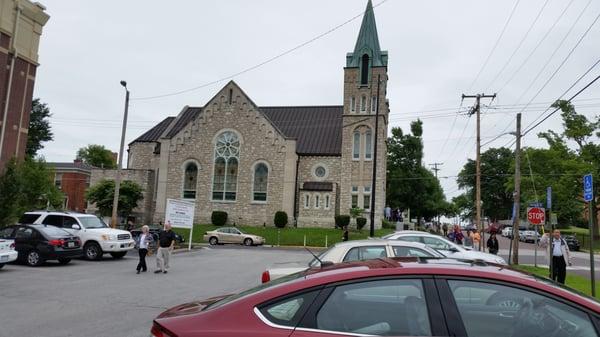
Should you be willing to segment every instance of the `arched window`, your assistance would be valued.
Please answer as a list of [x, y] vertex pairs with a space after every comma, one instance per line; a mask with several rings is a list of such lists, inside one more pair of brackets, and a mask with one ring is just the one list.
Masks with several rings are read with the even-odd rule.
[[372, 134], [370, 129], [365, 132], [365, 159], [369, 160], [372, 159]]
[[356, 110], [356, 101], [355, 96], [352, 96], [350, 99], [350, 110], [351, 112], [355, 112]]
[[237, 187], [238, 165], [240, 146], [240, 142], [237, 134], [231, 131], [226, 131], [217, 136], [215, 147], [215, 162], [213, 180], [213, 190], [212, 199], [217, 201], [221, 200], [232, 201], [236, 200]]
[[260, 163], [255, 166], [254, 174], [253, 195], [253, 201], [259, 201], [263, 202], [267, 201], [267, 195], [268, 169], [267, 165], [263, 163]]
[[185, 166], [183, 186], [183, 199], [195, 199], [196, 197], [197, 180], [198, 172], [198, 168], [196, 164], [191, 162]]
[[360, 133], [357, 129], [357, 131], [354, 131], [353, 138], [353, 159], [357, 159], [356, 160], [360, 159]]
[[360, 80], [361, 85], [366, 85], [368, 84], [369, 66], [369, 57], [366, 53], [362, 56], [361, 63], [361, 82]]
[[367, 106], [367, 100], [366, 96], [363, 95], [361, 98], [360, 107], [361, 112], [366, 112]]

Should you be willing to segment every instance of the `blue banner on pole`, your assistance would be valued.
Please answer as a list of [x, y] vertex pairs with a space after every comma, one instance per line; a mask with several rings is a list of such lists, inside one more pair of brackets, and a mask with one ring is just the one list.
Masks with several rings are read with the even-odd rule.
[[584, 199], [587, 203], [593, 200], [593, 179], [591, 174], [588, 174], [583, 177], [584, 193]]
[[551, 209], [552, 207], [552, 187], [550, 186], [547, 187], [547, 192], [546, 194], [547, 198], [546, 203], [547, 201], [546, 207], [547, 209]]

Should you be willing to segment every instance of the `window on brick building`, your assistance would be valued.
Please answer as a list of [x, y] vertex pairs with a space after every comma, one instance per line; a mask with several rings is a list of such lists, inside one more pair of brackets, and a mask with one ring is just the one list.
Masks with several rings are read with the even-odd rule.
[[365, 186], [363, 192], [363, 208], [366, 210], [370, 210], [371, 206], [371, 187], [369, 186]]
[[184, 178], [183, 187], [183, 199], [195, 199], [196, 197], [197, 180], [198, 172], [198, 168], [196, 164], [192, 162], [185, 164]]
[[357, 129], [357, 131], [354, 131], [353, 138], [353, 159], [357, 160], [360, 159], [360, 133]]
[[54, 183], [57, 188], [60, 189], [62, 188], [62, 174], [58, 173], [55, 175]]
[[268, 171], [269, 172], [267, 165], [263, 163], [258, 163], [255, 167], [254, 173], [253, 194], [253, 201], [267, 202]]
[[356, 110], [356, 100], [355, 96], [352, 96], [350, 99], [350, 110], [351, 112], [355, 112]]
[[370, 129], [368, 129], [365, 133], [365, 159], [367, 160], [371, 160], [372, 158], [372, 146], [373, 148], [372, 141], [372, 133]]
[[309, 194], [305, 194], [305, 199], [304, 206], [305, 208], [309, 208], [310, 206], [310, 196]]
[[330, 195], [326, 195], [325, 198], [325, 203], [324, 207], [325, 209], [329, 209], [330, 207]]
[[368, 84], [369, 70], [369, 56], [366, 54], [364, 54], [361, 59], [361, 77], [360, 84], [362, 85], [366, 85]]
[[217, 136], [215, 147], [215, 161], [213, 179], [213, 186], [212, 199], [216, 201], [235, 201], [237, 193], [238, 162], [240, 149], [240, 141], [236, 133], [231, 131], [226, 131]]
[[351, 208], [355, 208], [358, 207], [358, 187], [356, 186], [352, 186], [351, 193]]
[[366, 112], [367, 108], [367, 100], [366, 96], [362, 96], [361, 98], [360, 107], [361, 112]]

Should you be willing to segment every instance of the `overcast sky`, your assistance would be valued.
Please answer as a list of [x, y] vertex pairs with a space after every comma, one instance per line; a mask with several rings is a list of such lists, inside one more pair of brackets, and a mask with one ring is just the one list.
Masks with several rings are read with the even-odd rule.
[[[366, 0], [313, 0], [291, 1], [272, 0], [154, 1], [91, 1], [41, 0], [51, 17], [44, 29], [39, 52], [40, 59], [34, 95], [50, 106], [55, 140], [46, 144], [42, 153], [48, 161], [72, 161], [78, 148], [91, 144], [101, 144], [118, 152], [123, 111], [124, 91], [118, 81], [126, 79], [133, 98], [166, 94], [200, 86], [232, 75], [263, 62], [332, 29], [364, 11]], [[442, 161], [441, 182], [449, 198], [459, 194], [454, 178], [468, 158], [475, 158], [475, 120], [462, 114], [456, 117], [461, 101], [460, 94], [498, 93], [498, 97], [482, 118], [482, 142], [514, 129], [515, 114], [532, 102], [523, 112], [523, 127], [532, 122], [600, 57], [600, 21], [595, 24], [554, 77], [541, 89], [600, 13], [600, 0], [520, 0], [502, 37], [498, 39], [515, 5], [516, 0], [428, 1], [387, 0], [379, 6], [380, 0], [374, 0], [375, 12], [381, 48], [389, 52], [388, 96], [391, 108], [390, 127], [408, 128], [410, 121], [420, 117], [424, 121], [425, 164]], [[353, 50], [361, 21], [361, 17], [278, 59], [233, 78], [259, 106], [278, 105], [341, 105], [343, 97], [343, 71], [346, 53]], [[150, 100], [131, 100], [126, 142], [130, 142], [165, 117], [177, 115], [184, 105], [202, 106], [225, 84], [226, 80], [184, 94]], [[577, 98], [578, 111], [592, 118], [600, 112], [600, 81]], [[535, 130], [562, 130], [558, 113]], [[600, 74], [599, 65], [568, 94], [573, 93]], [[544, 145], [532, 131], [523, 141], [524, 146]], [[505, 135], [490, 146], [509, 145], [514, 137]], [[463, 111], [474, 101], [465, 100]], [[544, 5], [538, 20], [532, 25]]]

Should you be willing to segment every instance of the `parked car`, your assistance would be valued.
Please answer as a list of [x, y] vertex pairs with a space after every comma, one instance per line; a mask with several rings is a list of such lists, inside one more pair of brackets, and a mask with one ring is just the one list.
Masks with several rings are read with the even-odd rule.
[[580, 244], [578, 240], [575, 235], [568, 235], [564, 237], [564, 238], [567, 243], [568, 246], [571, 251], [579, 251], [580, 249]]
[[488, 262], [502, 264], [506, 264], [506, 261], [502, 257], [495, 255], [470, 249], [455, 243], [443, 237], [433, 234], [417, 231], [400, 231], [384, 236], [383, 239], [398, 240], [424, 243], [430, 247], [438, 251], [447, 257], [451, 258], [481, 260]]
[[213, 245], [229, 243], [240, 244], [247, 246], [257, 245], [261, 245], [265, 243], [265, 239], [263, 237], [255, 235], [247, 234], [243, 232], [237, 228], [233, 227], [222, 227], [215, 230], [206, 232], [203, 239]]
[[502, 229], [501, 234], [504, 237], [508, 237], [512, 235], [512, 226], [507, 226]]
[[522, 230], [524, 231], [520, 231], [520, 236], [519, 240], [528, 243], [526, 242], [536, 243], [539, 241], [540, 237], [539, 233], [536, 232], [538, 231], [532, 230]]
[[109, 253], [113, 258], [118, 259], [124, 257], [128, 251], [134, 249], [135, 243], [129, 232], [111, 228], [95, 215], [71, 212], [34, 211], [25, 213], [20, 219], [20, 223], [31, 223], [52, 225], [61, 228], [70, 233], [79, 237], [83, 246], [84, 258], [91, 260], [100, 260], [105, 253]]
[[[520, 239], [521, 235], [521, 234], [525, 229], [526, 231], [526, 227], [524, 226], [519, 226], [518, 233], [519, 231], [519, 238], [517, 239]], [[507, 237], [511, 239], [513, 238], [513, 232], [512, 230], [509, 232]]]
[[81, 246], [81, 242], [79, 238], [61, 229], [51, 225], [14, 225], [4, 228], [0, 233], [1, 237], [14, 240], [15, 248], [18, 254], [18, 260], [24, 262], [30, 266], [38, 266], [49, 260], [57, 260], [61, 264], [65, 264], [70, 263], [71, 259], [81, 257], [83, 253]]
[[18, 254], [15, 250], [15, 244], [13, 240], [4, 239], [2, 233], [5, 231], [0, 231], [0, 270], [7, 263], [13, 262], [18, 258]]
[[325, 264], [363, 260], [387, 257], [411, 257], [434, 258], [444, 258], [444, 255], [432, 248], [424, 244], [416, 242], [410, 242], [395, 240], [376, 240], [369, 239], [365, 240], [355, 240], [337, 243], [313, 259], [308, 264], [296, 262], [278, 264], [274, 267], [269, 268], [262, 274], [261, 279], [262, 283], [275, 279], [313, 267], [317, 267], [321, 265], [321, 261]]
[[[158, 226], [149, 226], [149, 231], [152, 236], [153, 236], [154, 242], [157, 242], [159, 238], [159, 231], [163, 229]], [[140, 226], [139, 228], [133, 229], [130, 232], [132, 236], [132, 237], [135, 241], [137, 238], [141, 233], [142, 231]], [[185, 238], [177, 233], [175, 232], [174, 231], [175, 237], [175, 241], [180, 244], [184, 242], [185, 242]]]
[[313, 268], [272, 281], [234, 295], [220, 296], [176, 306], [160, 314], [153, 322], [150, 336], [159, 337], [177, 336], [182, 337], [212, 336], [279, 337], [397, 336], [452, 336], [521, 337], [532, 336], [589, 337], [598, 336], [600, 304], [594, 300], [557, 285], [550, 281], [494, 264], [470, 261], [463, 262], [449, 259], [420, 261], [414, 258], [373, 259]]

